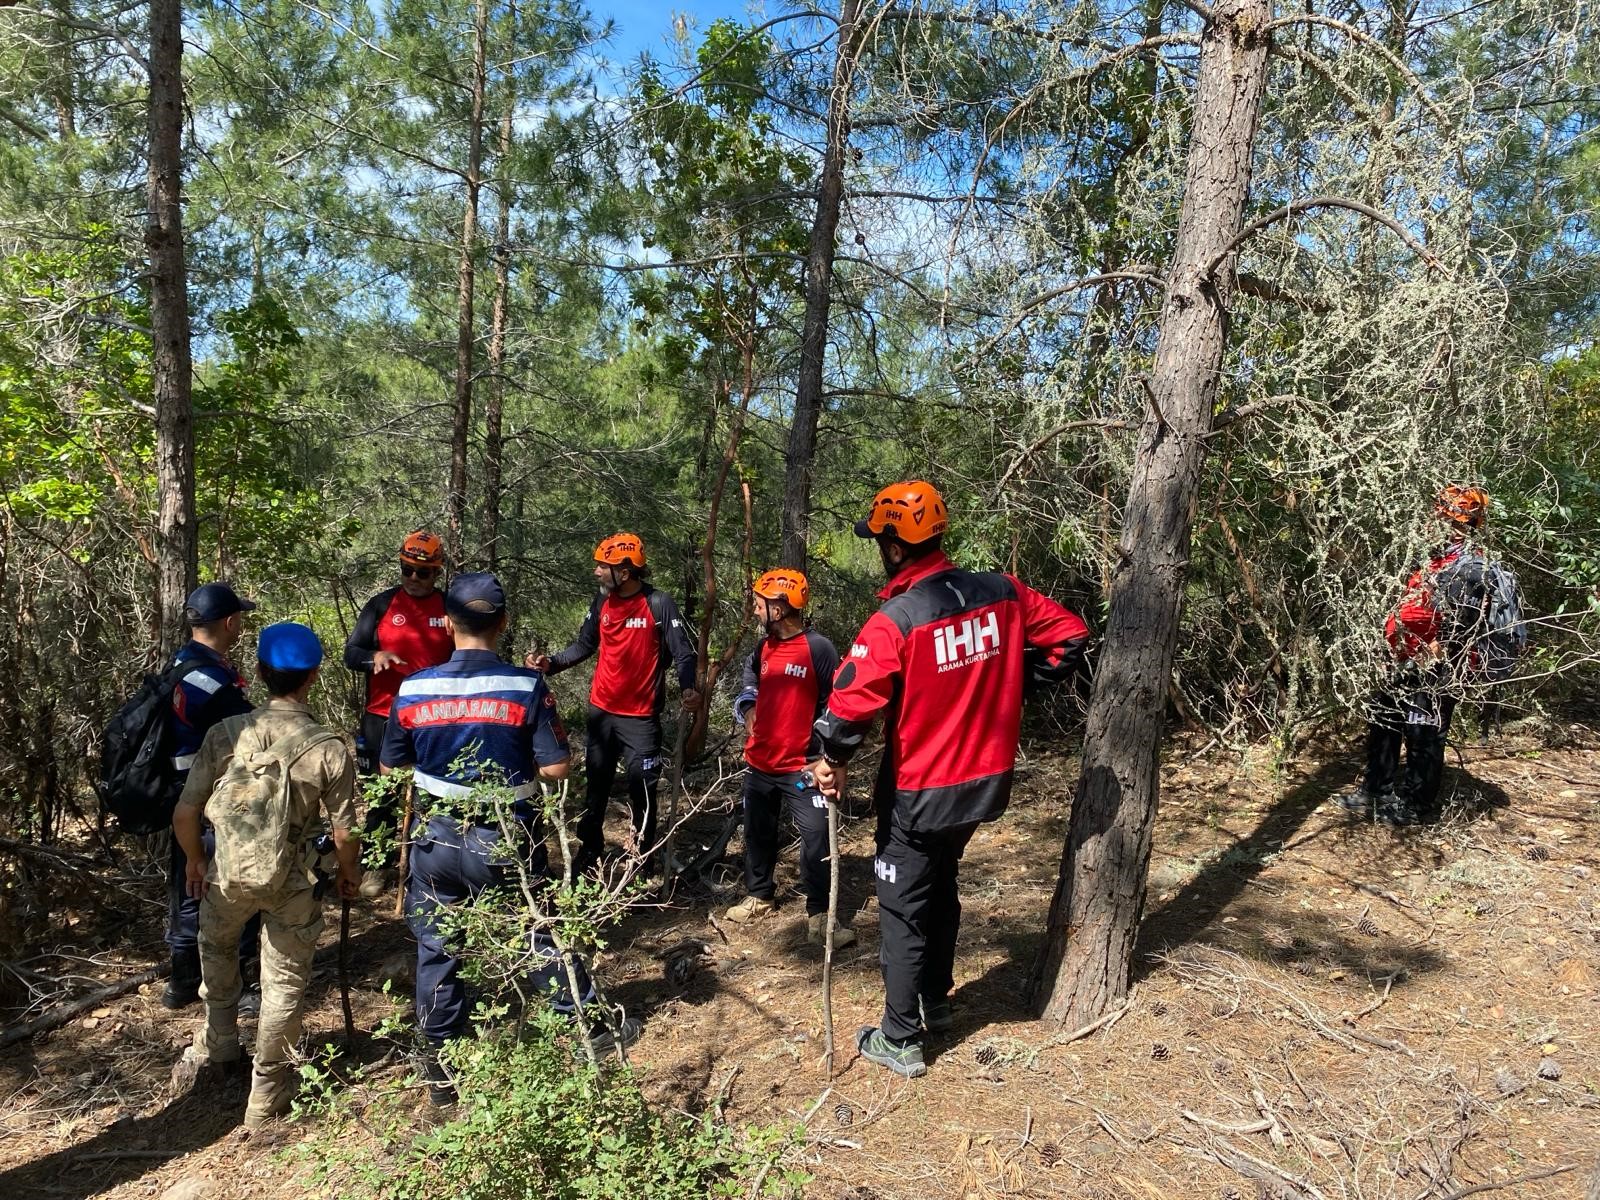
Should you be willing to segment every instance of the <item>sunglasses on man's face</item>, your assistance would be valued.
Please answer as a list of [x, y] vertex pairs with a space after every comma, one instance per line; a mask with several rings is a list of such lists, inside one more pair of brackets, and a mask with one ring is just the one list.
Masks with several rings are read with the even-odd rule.
[[430, 567], [420, 567], [401, 565], [401, 575], [406, 578], [433, 579], [438, 573], [438, 569]]

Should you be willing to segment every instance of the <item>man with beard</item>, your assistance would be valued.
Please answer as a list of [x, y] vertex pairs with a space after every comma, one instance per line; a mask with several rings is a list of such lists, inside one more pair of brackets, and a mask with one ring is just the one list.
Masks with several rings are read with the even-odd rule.
[[591, 687], [586, 729], [585, 763], [587, 780], [585, 804], [578, 826], [580, 845], [573, 870], [580, 874], [598, 862], [604, 851], [604, 823], [612, 782], [619, 764], [626, 771], [634, 844], [640, 854], [649, 854], [655, 843], [657, 814], [655, 794], [661, 770], [662, 742], [661, 714], [666, 702], [666, 674], [669, 662], [677, 672], [683, 708], [693, 711], [701, 702], [696, 689], [696, 653], [673, 598], [646, 582], [649, 573], [642, 538], [621, 531], [602, 540], [593, 554], [598, 593], [573, 643], [555, 655], [528, 655], [524, 664], [551, 677], [598, 654]]
[[[807, 762], [821, 750], [812, 726], [825, 707], [840, 658], [830, 640], [805, 627], [804, 611], [809, 599], [809, 582], [800, 571], [781, 569], [766, 572], [753, 586], [754, 613], [767, 635], [745, 662], [741, 691], [733, 703], [735, 719], [750, 727], [744, 754], [748, 768], [744, 784], [746, 898], [728, 910], [726, 918], [737, 924], [755, 923], [776, 912], [774, 870], [785, 807], [801, 839], [801, 880], [807, 908], [809, 941], [825, 942], [829, 885], [827, 800], [802, 776]], [[856, 935], [848, 927], [836, 924], [833, 943], [836, 949], [853, 944]]]

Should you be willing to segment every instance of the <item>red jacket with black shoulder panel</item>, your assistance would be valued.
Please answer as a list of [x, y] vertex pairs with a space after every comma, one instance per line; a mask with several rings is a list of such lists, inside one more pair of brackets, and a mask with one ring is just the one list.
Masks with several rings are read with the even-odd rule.
[[1071, 677], [1082, 658], [1089, 631], [1080, 617], [1008, 574], [969, 572], [956, 567], [942, 552], [911, 562], [879, 593], [885, 604], [864, 624], [836, 677], [827, 708], [815, 725], [825, 755], [834, 761], [847, 761], [859, 747], [874, 718], [885, 713], [887, 753], [892, 761], [894, 820], [909, 832], [930, 831], [999, 817], [1008, 805], [1020, 728], [1024, 680], [1029, 672], [1052, 681]]

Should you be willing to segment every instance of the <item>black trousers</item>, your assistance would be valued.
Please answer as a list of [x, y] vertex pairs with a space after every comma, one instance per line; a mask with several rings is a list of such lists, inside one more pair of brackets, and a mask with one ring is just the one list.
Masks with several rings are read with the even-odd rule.
[[657, 825], [656, 794], [661, 768], [661, 723], [658, 716], [630, 717], [615, 715], [592, 705], [588, 709], [585, 756], [586, 782], [585, 805], [577, 829], [580, 844], [576, 866], [580, 872], [598, 861], [604, 850], [604, 824], [612, 784], [619, 764], [625, 770], [633, 828], [638, 847], [643, 852], [654, 845]]
[[[1455, 698], [1438, 691], [1425, 690], [1382, 692], [1374, 694], [1368, 728], [1365, 790], [1375, 797], [1393, 789], [1408, 806], [1423, 814], [1437, 813], [1448, 731], [1457, 702]], [[1404, 751], [1404, 770], [1401, 774], [1402, 747]]]
[[[400, 817], [400, 789], [395, 789], [371, 804], [366, 816], [365, 829], [368, 846], [379, 840], [386, 848], [381, 866], [394, 869], [398, 863], [398, 829]], [[363, 744], [357, 757], [357, 767], [362, 774], [376, 777], [379, 773], [379, 760], [388, 722], [387, 718], [363, 711], [360, 723], [360, 736]], [[374, 860], [368, 855], [364, 855], [369, 862]]]
[[806, 896], [807, 916], [827, 912], [829, 878], [827, 804], [815, 788], [798, 788], [800, 773], [771, 775], [749, 768], [743, 787], [745, 822], [745, 886], [750, 895], [770, 899], [775, 895], [774, 872], [786, 807], [801, 841], [800, 869], [802, 893]]
[[921, 1038], [920, 1000], [942, 1001], [954, 987], [953, 967], [961, 913], [958, 891], [959, 862], [979, 823], [969, 823], [934, 831], [909, 833], [894, 822], [892, 814], [880, 818], [874, 869], [880, 918], [880, 960], [885, 989], [885, 1006], [880, 1028], [886, 1036], [899, 1040]]

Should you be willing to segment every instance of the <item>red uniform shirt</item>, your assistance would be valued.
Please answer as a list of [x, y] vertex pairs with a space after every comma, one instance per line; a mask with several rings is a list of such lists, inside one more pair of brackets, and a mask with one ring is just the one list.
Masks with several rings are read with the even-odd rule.
[[910, 831], [934, 830], [999, 816], [1008, 802], [1020, 727], [1023, 686], [1030, 650], [1042, 655], [1045, 669], [1065, 675], [1081, 656], [1088, 632], [1080, 617], [1011, 576], [959, 570], [940, 552], [909, 563], [879, 594], [887, 602], [863, 627], [837, 675], [827, 709], [816, 725], [826, 754], [839, 761], [850, 758], [876, 714], [888, 711], [886, 732], [896, 821]]
[[1445, 568], [1455, 562], [1466, 548], [1463, 542], [1441, 548], [1432, 555], [1427, 565], [1414, 571], [1407, 581], [1405, 593], [1397, 610], [1388, 618], [1385, 628], [1386, 639], [1401, 661], [1410, 660], [1441, 636], [1441, 617], [1434, 593], [1434, 581]]
[[[395, 695], [403, 679], [416, 672], [449, 661], [454, 650], [453, 639], [445, 624], [444, 593], [434, 589], [421, 599], [413, 598], [400, 586], [375, 595], [364, 608], [346, 646], [345, 662], [353, 670], [369, 671], [366, 712], [388, 718]], [[381, 650], [399, 655], [404, 664], [378, 672], [370, 671], [374, 653]]]
[[768, 775], [799, 773], [818, 751], [813, 727], [831, 691], [833, 676], [840, 660], [831, 641], [811, 630], [786, 638], [770, 636], [763, 640], [745, 662], [742, 690], [733, 702], [736, 714], [748, 713], [750, 733], [745, 746], [745, 759], [749, 766]]
[[695, 651], [685, 633], [681, 617], [671, 597], [647, 584], [642, 590], [627, 598], [614, 593], [597, 596], [574, 642], [550, 659], [552, 676], [599, 652], [590, 691], [591, 705], [618, 716], [648, 717], [658, 713], [664, 700], [664, 653], [670, 655], [678, 671], [680, 685], [685, 691], [694, 688], [696, 672]]

